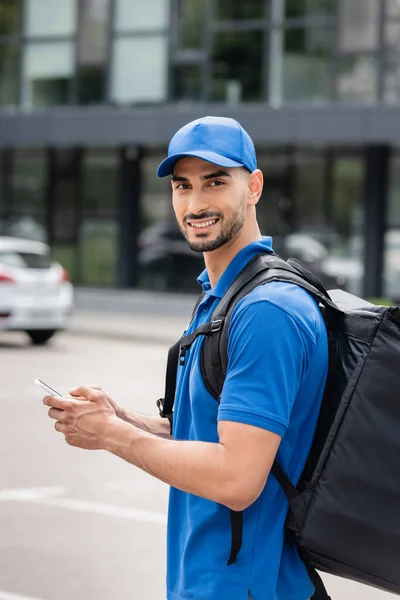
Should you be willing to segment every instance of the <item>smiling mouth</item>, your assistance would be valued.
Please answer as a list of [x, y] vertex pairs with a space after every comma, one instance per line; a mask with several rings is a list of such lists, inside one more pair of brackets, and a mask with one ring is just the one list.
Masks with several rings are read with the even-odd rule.
[[210, 228], [218, 222], [220, 220], [217, 218], [213, 219], [210, 219], [206, 221], [199, 222], [193, 221], [188, 223], [189, 226], [194, 229], [199, 230], [209, 229]]

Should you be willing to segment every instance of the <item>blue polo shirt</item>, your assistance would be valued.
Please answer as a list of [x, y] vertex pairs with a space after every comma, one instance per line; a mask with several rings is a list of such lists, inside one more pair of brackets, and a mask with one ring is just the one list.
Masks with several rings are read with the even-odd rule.
[[[326, 329], [317, 304], [307, 292], [295, 285], [281, 282], [272, 282], [255, 289], [236, 306], [230, 323], [228, 349], [229, 364], [220, 402], [216, 401], [205, 388], [200, 371], [200, 350], [202, 341], [199, 337], [186, 355], [185, 364], [178, 368], [173, 427], [173, 439], [218, 443], [217, 421], [224, 420], [253, 425], [279, 434], [282, 438], [277, 458], [293, 482], [297, 483], [304, 467], [314, 434], [325, 383], [328, 363]], [[236, 562], [227, 567], [231, 544], [230, 511], [226, 506], [171, 488], [169, 505], [167, 547], [167, 600], [248, 600], [250, 594], [251, 600], [307, 600], [315, 591], [294, 545], [284, 537], [284, 526], [288, 505], [282, 490], [271, 473], [261, 496], [243, 512], [243, 541]], [[206, 294], [187, 330], [187, 334], [209, 320], [216, 306], [242, 268], [257, 254], [271, 249], [271, 238], [264, 238], [246, 247], [233, 259], [212, 290], [206, 270], [198, 278]]]

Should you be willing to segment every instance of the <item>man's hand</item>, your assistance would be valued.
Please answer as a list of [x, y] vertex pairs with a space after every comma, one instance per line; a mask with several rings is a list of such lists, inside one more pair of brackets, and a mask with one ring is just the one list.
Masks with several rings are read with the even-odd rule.
[[102, 390], [87, 386], [81, 386], [71, 390], [71, 397], [62, 398], [51, 396], [47, 396], [43, 399], [43, 403], [51, 408], [48, 410], [49, 417], [56, 420], [55, 429], [59, 432], [64, 434], [66, 442], [71, 445], [86, 449], [104, 449], [105, 443], [105, 434], [107, 427], [118, 419], [115, 408], [108, 397]]
[[[90, 384], [83, 387], [93, 388], [91, 389], [102, 391], [110, 404], [113, 408], [116, 414], [119, 418], [123, 418], [122, 413], [123, 411], [119, 405], [102, 389], [100, 385], [96, 383], [97, 384]], [[79, 394], [80, 387], [77, 388], [71, 388], [69, 391], [70, 395], [74, 397], [78, 397], [79, 399], [80, 393]]]
[[[167, 439], [171, 439], [171, 429], [168, 419], [153, 415], [145, 415], [131, 409], [122, 408], [109, 396], [105, 394], [107, 399], [115, 411], [117, 417], [133, 426], [157, 436]], [[103, 391], [101, 387], [97, 384], [91, 384], [87, 387], [98, 390]], [[76, 396], [75, 389], [71, 389], [69, 393], [73, 396]]]

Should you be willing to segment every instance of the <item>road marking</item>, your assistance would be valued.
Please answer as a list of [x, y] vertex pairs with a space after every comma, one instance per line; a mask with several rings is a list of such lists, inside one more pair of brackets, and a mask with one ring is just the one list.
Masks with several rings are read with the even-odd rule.
[[21, 595], [17, 594], [10, 593], [3, 591], [0, 590], [0, 600], [40, 600], [37, 598], [35, 598]]
[[151, 511], [129, 508], [119, 506], [69, 498], [38, 498], [37, 500], [33, 500], [34, 503], [80, 511], [100, 514], [122, 518], [153, 523], [166, 524], [166, 517], [164, 514]]
[[46, 487], [19, 489], [0, 490], [0, 501], [14, 501], [25, 502], [79, 511], [105, 515], [119, 518], [166, 525], [166, 515], [155, 511], [143, 510], [89, 501], [71, 498], [63, 496], [67, 490], [60, 486], [55, 486], [51, 487]]
[[47, 487], [23, 488], [0, 490], [0, 501], [8, 501], [12, 500], [21, 501], [33, 501], [50, 496], [64, 495], [66, 492], [66, 488], [59, 486], [49, 486]]

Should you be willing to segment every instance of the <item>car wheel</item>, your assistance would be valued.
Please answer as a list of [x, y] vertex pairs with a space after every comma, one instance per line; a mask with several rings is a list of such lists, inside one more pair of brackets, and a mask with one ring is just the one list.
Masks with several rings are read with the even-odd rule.
[[46, 344], [55, 333], [57, 331], [53, 330], [28, 330], [26, 332], [31, 339], [33, 344], [36, 345], [42, 345]]

